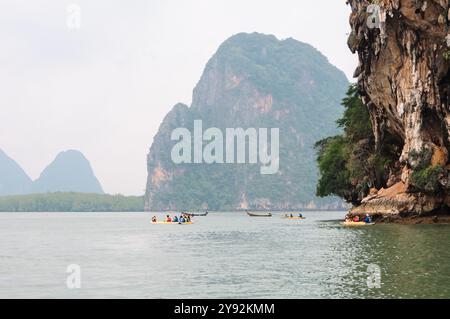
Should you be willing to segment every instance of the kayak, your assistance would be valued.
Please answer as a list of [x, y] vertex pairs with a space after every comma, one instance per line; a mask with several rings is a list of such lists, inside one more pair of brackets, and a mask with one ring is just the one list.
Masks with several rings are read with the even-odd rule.
[[376, 224], [374, 223], [357, 222], [343, 222], [342, 225], [348, 227], [358, 227], [371, 226]]
[[175, 222], [152, 222], [152, 224], [157, 225], [190, 225], [194, 223], [192, 222], [187, 222], [183, 223]]

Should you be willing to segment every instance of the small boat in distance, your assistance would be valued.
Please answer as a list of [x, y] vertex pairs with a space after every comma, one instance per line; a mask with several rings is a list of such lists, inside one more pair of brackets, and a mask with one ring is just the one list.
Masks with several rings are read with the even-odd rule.
[[192, 217], [206, 217], [209, 213], [210, 212], [206, 212], [202, 214], [188, 213], [182, 213], [185, 215]]
[[272, 217], [272, 214], [271, 213], [259, 214], [250, 213], [249, 211], [246, 211], [247, 215], [251, 217]]

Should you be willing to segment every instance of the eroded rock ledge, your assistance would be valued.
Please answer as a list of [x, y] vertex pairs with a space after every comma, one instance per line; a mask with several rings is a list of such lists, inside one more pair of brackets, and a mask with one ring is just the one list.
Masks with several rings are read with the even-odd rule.
[[[348, 43], [352, 52], [358, 53], [360, 64], [355, 73], [363, 100], [369, 109], [375, 137], [377, 150], [384, 142], [387, 134], [395, 137], [395, 142], [402, 151], [397, 158], [392, 158], [391, 172], [385, 188], [379, 190], [373, 189], [360, 205], [351, 210], [352, 216], [367, 213], [384, 218], [408, 217], [450, 213], [449, 154], [450, 112], [449, 108], [450, 90], [450, 38], [449, 24], [450, 15], [448, 0], [347, 0], [352, 9], [350, 20], [352, 31]], [[378, 19], [370, 20], [374, 18], [373, 11]]]

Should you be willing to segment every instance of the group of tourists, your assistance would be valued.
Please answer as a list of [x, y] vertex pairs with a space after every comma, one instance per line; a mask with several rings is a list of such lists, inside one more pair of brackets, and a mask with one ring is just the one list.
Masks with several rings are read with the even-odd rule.
[[364, 219], [362, 219], [358, 216], [351, 218], [348, 215], [346, 218], [346, 222], [361, 223], [363, 222], [367, 224], [372, 224], [373, 222], [373, 221], [372, 217], [368, 214], [367, 213]]
[[[190, 223], [191, 221], [191, 216], [187, 214], [183, 213], [181, 213], [180, 216], [175, 215], [173, 218], [169, 215], [167, 215], [165, 220], [164, 221], [164, 222], [169, 223]], [[155, 223], [159, 222], [158, 221], [156, 216], [153, 216], [152, 218], [152, 222]]]

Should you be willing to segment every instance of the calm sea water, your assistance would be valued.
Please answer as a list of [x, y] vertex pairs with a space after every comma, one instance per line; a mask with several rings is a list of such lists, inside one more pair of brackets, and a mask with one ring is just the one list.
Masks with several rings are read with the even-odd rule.
[[[250, 218], [241, 213], [218, 213], [195, 219], [195, 225], [150, 225], [150, 214], [69, 214], [63, 213], [41, 214], [0, 214], [0, 298], [432, 298], [450, 298], [450, 225], [417, 226], [382, 225], [357, 229], [342, 228], [338, 221], [344, 213], [306, 213], [308, 219], [304, 221], [283, 220], [278, 216], [271, 218]], [[81, 289], [67, 289], [67, 266], [75, 263], [81, 267]]]

